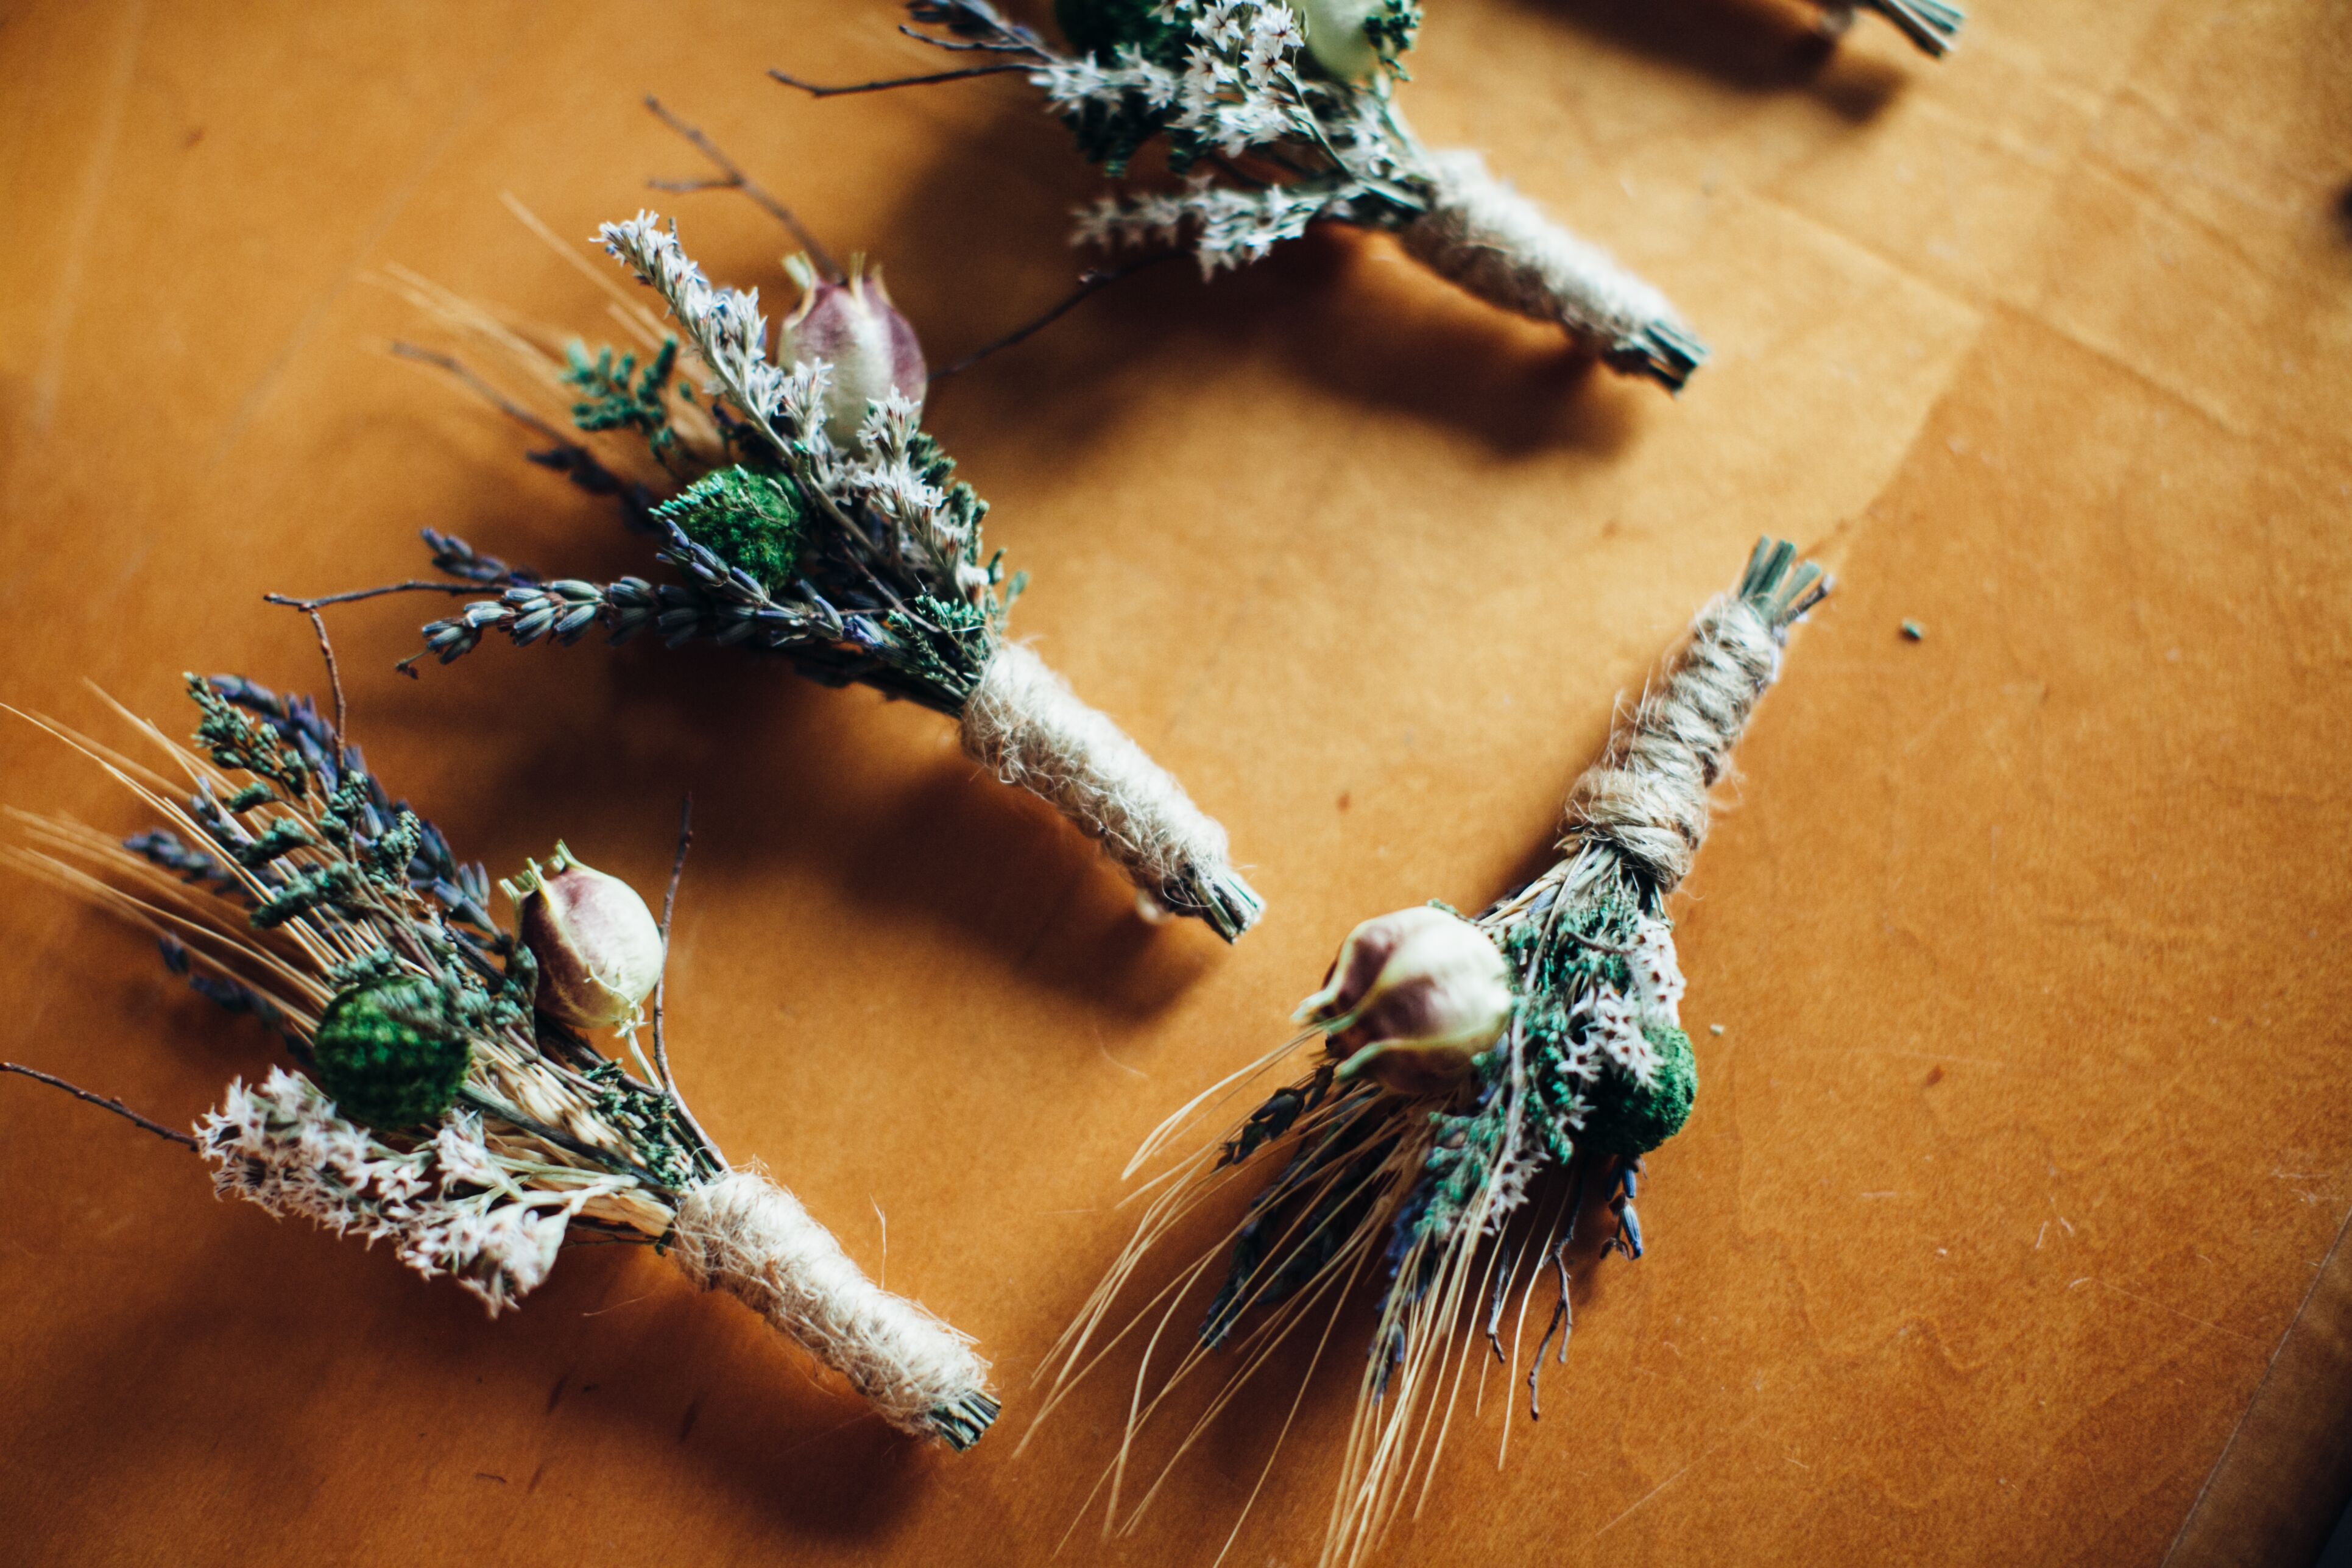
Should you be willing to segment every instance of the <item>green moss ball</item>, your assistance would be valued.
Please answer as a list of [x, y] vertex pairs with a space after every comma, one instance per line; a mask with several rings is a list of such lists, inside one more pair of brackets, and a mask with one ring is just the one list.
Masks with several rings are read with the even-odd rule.
[[1149, 56], [1182, 29], [1156, 16], [1159, 0], [1055, 0], [1055, 13], [1056, 23], [1072, 46], [1106, 59], [1120, 46], [1135, 45]]
[[799, 496], [791, 485], [737, 466], [714, 471], [656, 509], [656, 515], [677, 524], [688, 537], [773, 591], [790, 584], [796, 575], [804, 536], [804, 511]]
[[1656, 1067], [1650, 1088], [1612, 1085], [1613, 1092], [1605, 1091], [1585, 1125], [1585, 1142], [1596, 1151], [1628, 1158], [1646, 1154], [1680, 1131], [1690, 1114], [1696, 1087], [1695, 1058], [1687, 1037], [1678, 1028], [1662, 1026], [1643, 1030], [1656, 1055]]
[[312, 1041], [314, 1075], [345, 1116], [379, 1129], [398, 1130], [438, 1121], [451, 1104], [469, 1066], [470, 1046], [463, 1033], [452, 1028], [422, 1027], [416, 1018], [438, 1016], [441, 1005], [431, 983], [414, 976], [398, 976], [346, 990], [331, 1001]]

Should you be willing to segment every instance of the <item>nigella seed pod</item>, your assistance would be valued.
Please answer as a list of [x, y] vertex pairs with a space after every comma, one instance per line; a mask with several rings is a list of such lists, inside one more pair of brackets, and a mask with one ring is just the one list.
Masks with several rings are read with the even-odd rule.
[[1467, 1076], [1477, 1056], [1496, 1044], [1515, 1006], [1508, 965], [1495, 943], [1478, 927], [1444, 910], [1424, 906], [1374, 918], [1358, 926], [1346, 940], [1320, 991], [1299, 1005], [1295, 1020], [1325, 1027], [1328, 1052], [1343, 1058], [1338, 1076], [1345, 1079], [1367, 1073], [1384, 1085], [1406, 1093], [1436, 1092]]
[[1288, 0], [1305, 35], [1307, 52], [1323, 70], [1338, 80], [1358, 83], [1370, 79], [1382, 61], [1382, 36], [1399, 39], [1410, 32], [1409, 7], [1398, 5], [1398, 0]]
[[519, 934], [539, 966], [537, 1010], [573, 1028], [633, 1030], [643, 1019], [643, 1005], [661, 978], [666, 952], [660, 929], [642, 898], [627, 883], [583, 865], [560, 840], [546, 869], [534, 861], [517, 878], [501, 881], [501, 888], [519, 909]]
[[895, 393], [908, 399], [919, 414], [929, 382], [927, 364], [912, 325], [892, 306], [878, 267], [867, 268], [862, 257], [854, 258], [845, 283], [820, 278], [805, 257], [793, 257], [784, 265], [803, 291], [800, 304], [781, 326], [778, 357], [796, 365], [814, 361], [828, 362], [833, 373], [826, 395], [826, 430], [837, 445], [851, 447], [871, 405]]

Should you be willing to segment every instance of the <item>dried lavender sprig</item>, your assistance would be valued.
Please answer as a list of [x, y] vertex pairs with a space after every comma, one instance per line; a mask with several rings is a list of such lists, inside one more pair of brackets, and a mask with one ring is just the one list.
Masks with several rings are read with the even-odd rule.
[[658, 558], [677, 567], [685, 580], [656, 584], [632, 575], [602, 585], [576, 579], [517, 584], [494, 600], [478, 600], [423, 629], [427, 650], [446, 665], [477, 648], [485, 636], [500, 634], [520, 647], [542, 640], [567, 647], [600, 627], [615, 645], [652, 627], [670, 647], [698, 639], [787, 656], [803, 674], [830, 686], [863, 683], [952, 717], [960, 714], [977, 681], [963, 676], [956, 660], [940, 659], [921, 675], [909, 673], [907, 660], [887, 653], [906, 647], [905, 629], [892, 624], [893, 612], [868, 606], [844, 613], [805, 582], [798, 599], [780, 602], [752, 577], [663, 521], [666, 541]]

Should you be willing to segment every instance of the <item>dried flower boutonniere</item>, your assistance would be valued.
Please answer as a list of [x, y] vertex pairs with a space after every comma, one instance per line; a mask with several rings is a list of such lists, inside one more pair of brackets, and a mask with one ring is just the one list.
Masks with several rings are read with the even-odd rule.
[[789, 263], [803, 297], [780, 325], [772, 360], [757, 293], [715, 288], [653, 214], [602, 226], [602, 243], [667, 309], [669, 323], [624, 295], [614, 313], [639, 339], [634, 351], [546, 345], [411, 273], [395, 276], [413, 300], [519, 370], [527, 398], [559, 399], [570, 433], [450, 357], [403, 350], [455, 372], [554, 445], [532, 456], [592, 491], [619, 498], [633, 526], [656, 536], [673, 581], [546, 579], [432, 530], [425, 537], [443, 579], [278, 602], [309, 610], [394, 592], [497, 593], [424, 628], [425, 650], [448, 664], [496, 634], [521, 647], [544, 639], [566, 646], [600, 628], [615, 643], [652, 629], [672, 647], [698, 638], [785, 657], [801, 673], [829, 686], [861, 683], [955, 719], [967, 753], [1002, 780], [1037, 794], [1093, 838], [1135, 883], [1147, 912], [1193, 915], [1232, 942], [1256, 921], [1264, 905], [1231, 862], [1226, 832], [1114, 721], [1085, 702], [1032, 649], [1007, 637], [1006, 613], [1026, 582], [982, 550], [986, 507], [919, 422], [927, 378], [921, 346], [875, 271], [857, 259], [838, 274], [821, 253]]
[[[1818, 570], [1769, 540], [1760, 543], [1735, 590], [1703, 610], [1669, 669], [1570, 795], [1560, 862], [1474, 920], [1433, 904], [1367, 921], [1349, 936], [1321, 988], [1297, 1011], [1307, 1032], [1192, 1101], [1146, 1141], [1129, 1174], [1171, 1145], [1206, 1102], [1322, 1037], [1321, 1060], [1216, 1139], [1165, 1171], [1133, 1237], [1050, 1359], [1055, 1401], [1120, 1337], [1142, 1325], [1154, 1347], [1194, 1283], [1223, 1276], [1190, 1344], [1152, 1392], [1148, 1350], [1127, 1438], [1110, 1472], [1109, 1525], [1121, 1529], [1118, 1487], [1136, 1432], [1174, 1384], [1229, 1344], [1242, 1363], [1201, 1418], [1202, 1426], [1318, 1305], [1337, 1318], [1357, 1283], [1380, 1279], [1379, 1305], [1323, 1562], [1355, 1564], [1370, 1551], [1419, 1471], [1433, 1465], [1469, 1360], [1489, 1352], [1516, 1368], [1531, 1301], [1548, 1275], [1558, 1293], [1527, 1373], [1530, 1412], [1537, 1415], [1537, 1373], [1556, 1335], [1564, 1359], [1570, 1323], [1568, 1253], [1591, 1168], [1611, 1181], [1612, 1246], [1637, 1258], [1643, 1245], [1633, 1205], [1642, 1157], [1682, 1128], [1696, 1088], [1692, 1050], [1676, 1015], [1683, 984], [1664, 904], [1690, 867], [1708, 825], [1708, 795], [1759, 700], [1777, 677], [1787, 631], [1824, 593]], [[1234, 1183], [1265, 1183], [1237, 1225], [1121, 1329], [1108, 1331], [1113, 1309], [1150, 1248]]]
[[910, 0], [911, 36], [946, 50], [994, 56], [991, 63], [928, 75], [825, 87], [774, 72], [785, 83], [823, 97], [1001, 73], [1024, 74], [1073, 133], [1084, 156], [1117, 179], [1145, 147], [1161, 143], [1179, 188], [1107, 196], [1081, 213], [1077, 242], [1189, 247], [1205, 275], [1255, 260], [1319, 221], [1388, 230], [1422, 263], [1491, 304], [1564, 329], [1614, 367], [1678, 388], [1706, 354], [1663, 294], [1549, 219], [1538, 205], [1489, 172], [1478, 153], [1427, 149], [1406, 124], [1391, 91], [1421, 17], [1414, 0], [1061, 0], [1055, 12], [1069, 47], [1058, 49], [985, 0]]
[[[687, 1107], [672, 1077], [664, 1036], [662, 976], [677, 872], [659, 922], [628, 885], [583, 865], [565, 849], [500, 885], [517, 907], [517, 930], [499, 927], [482, 868], [458, 862], [436, 827], [387, 794], [352, 745], [305, 699], [286, 699], [236, 677], [188, 678], [202, 719], [191, 751], [141, 725], [164, 755], [162, 773], [47, 721], [35, 721], [90, 757], [158, 814], [160, 825], [121, 842], [64, 820], [31, 819], [32, 844], [11, 853], [21, 867], [153, 932], [168, 964], [203, 995], [274, 1027], [297, 1063], [234, 1083], [191, 1136], [18, 1063], [0, 1068], [58, 1086], [192, 1149], [214, 1166], [215, 1190], [392, 1249], [424, 1276], [450, 1275], [496, 1315], [541, 1283], [570, 1237], [656, 1243], [696, 1284], [732, 1293], [851, 1383], [894, 1426], [966, 1448], [999, 1412], [969, 1338], [867, 1279], [825, 1229], [758, 1166], [731, 1167]], [[590, 1042], [609, 1030], [635, 1070]]]

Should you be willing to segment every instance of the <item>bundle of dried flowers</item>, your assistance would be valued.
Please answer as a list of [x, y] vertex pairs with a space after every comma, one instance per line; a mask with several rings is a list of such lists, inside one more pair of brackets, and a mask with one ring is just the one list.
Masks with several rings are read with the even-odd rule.
[[[956, 719], [966, 752], [1003, 781], [1036, 793], [1092, 837], [1134, 882], [1148, 910], [1197, 916], [1230, 942], [1255, 924], [1264, 906], [1232, 864], [1226, 832], [1113, 721], [1087, 704], [1029, 647], [1007, 639], [1006, 614], [1026, 581], [982, 552], [981, 525], [988, 509], [919, 423], [927, 377], [921, 345], [862, 259], [836, 277], [822, 255], [789, 263], [803, 294], [770, 352], [757, 293], [715, 288], [654, 214], [602, 227], [604, 246], [666, 305], [670, 324], [625, 298], [614, 312], [639, 340], [635, 351], [554, 349], [409, 273], [399, 280], [419, 305], [496, 351], [526, 382], [521, 398], [477, 384], [556, 444], [535, 457], [593, 491], [615, 495], [677, 575], [672, 582], [547, 580], [428, 530], [434, 567], [449, 578], [290, 602], [307, 608], [391, 592], [500, 590], [425, 628], [426, 649], [447, 664], [491, 636], [570, 644], [600, 626], [614, 643], [653, 628], [672, 647], [699, 637], [788, 658], [801, 673], [829, 686], [862, 683]], [[524, 399], [560, 397], [577, 435], [562, 434]], [[647, 455], [657, 468], [653, 479], [627, 479]]]
[[[191, 1137], [75, 1090], [196, 1152], [214, 1166], [215, 1190], [392, 1250], [424, 1276], [450, 1275], [496, 1315], [543, 1281], [569, 1235], [656, 1243], [697, 1284], [733, 1293], [847, 1380], [897, 1427], [965, 1448], [998, 1414], [983, 1362], [962, 1333], [869, 1280], [802, 1205], [756, 1166], [731, 1167], [689, 1111], [673, 1080], [664, 1039], [661, 981], [676, 876], [659, 924], [632, 889], [559, 851], [501, 887], [518, 906], [518, 930], [502, 930], [488, 912], [491, 885], [478, 865], [459, 863], [438, 829], [387, 794], [354, 747], [303, 698], [284, 698], [237, 677], [188, 678], [202, 717], [192, 752], [141, 722], [173, 778], [38, 719], [141, 797], [162, 824], [121, 842], [70, 822], [24, 816], [32, 843], [11, 852], [18, 865], [153, 932], [168, 964], [202, 994], [276, 1029], [297, 1065], [232, 1084]], [[591, 1031], [617, 1029], [635, 1071], [589, 1044]], [[650, 1001], [650, 1059], [636, 1042]], [[68, 1088], [49, 1075], [3, 1063], [0, 1068]]]
[[[1676, 1016], [1683, 986], [1664, 903], [1689, 868], [1708, 824], [1707, 796], [1762, 692], [1776, 679], [1788, 628], [1824, 594], [1818, 570], [1769, 539], [1759, 543], [1736, 589], [1703, 610], [1666, 675], [1571, 793], [1560, 863], [1472, 921], [1437, 904], [1367, 921], [1348, 938], [1322, 988], [1298, 1008], [1304, 1034], [1184, 1106], [1138, 1152], [1130, 1174], [1180, 1137], [1204, 1103], [1322, 1036], [1322, 1060], [1164, 1174], [1132, 1238], [1047, 1362], [1055, 1402], [1126, 1334], [1146, 1324], [1154, 1348], [1194, 1284], [1223, 1276], [1191, 1344], [1154, 1391], [1147, 1350], [1126, 1439], [1109, 1473], [1108, 1525], [1120, 1528], [1119, 1494], [1129, 1447], [1170, 1391], [1229, 1341], [1242, 1361], [1180, 1452], [1321, 1302], [1336, 1316], [1360, 1281], [1381, 1278], [1380, 1306], [1323, 1556], [1326, 1564], [1360, 1563], [1440, 1449], [1470, 1362], [1487, 1351], [1516, 1369], [1530, 1303], [1548, 1272], [1558, 1292], [1527, 1376], [1532, 1415], [1540, 1363], [1556, 1333], [1563, 1359], [1570, 1325], [1568, 1253], [1591, 1163], [1612, 1181], [1613, 1247], [1638, 1258], [1643, 1243], [1633, 1203], [1642, 1156], [1682, 1128], [1696, 1089], [1693, 1053]], [[1150, 1250], [1205, 1202], [1272, 1171], [1242, 1220], [1105, 1342], [1112, 1310]]]
[[1107, 196], [1080, 213], [1077, 243], [1189, 246], [1205, 275], [1255, 260], [1319, 221], [1393, 231], [1414, 258], [1490, 304], [1563, 328], [1615, 367], [1678, 388], [1706, 354], [1663, 294], [1549, 219], [1538, 205], [1490, 173], [1476, 152], [1429, 150], [1407, 126], [1391, 92], [1421, 17], [1412, 0], [1059, 0], [1055, 11], [1070, 49], [1057, 48], [984, 0], [910, 0], [911, 36], [942, 48], [997, 57], [990, 65], [837, 88], [818, 86], [776, 72], [785, 83], [824, 96], [996, 73], [1024, 74], [1076, 137], [1083, 155], [1117, 179], [1142, 149], [1159, 142], [1181, 187]]

